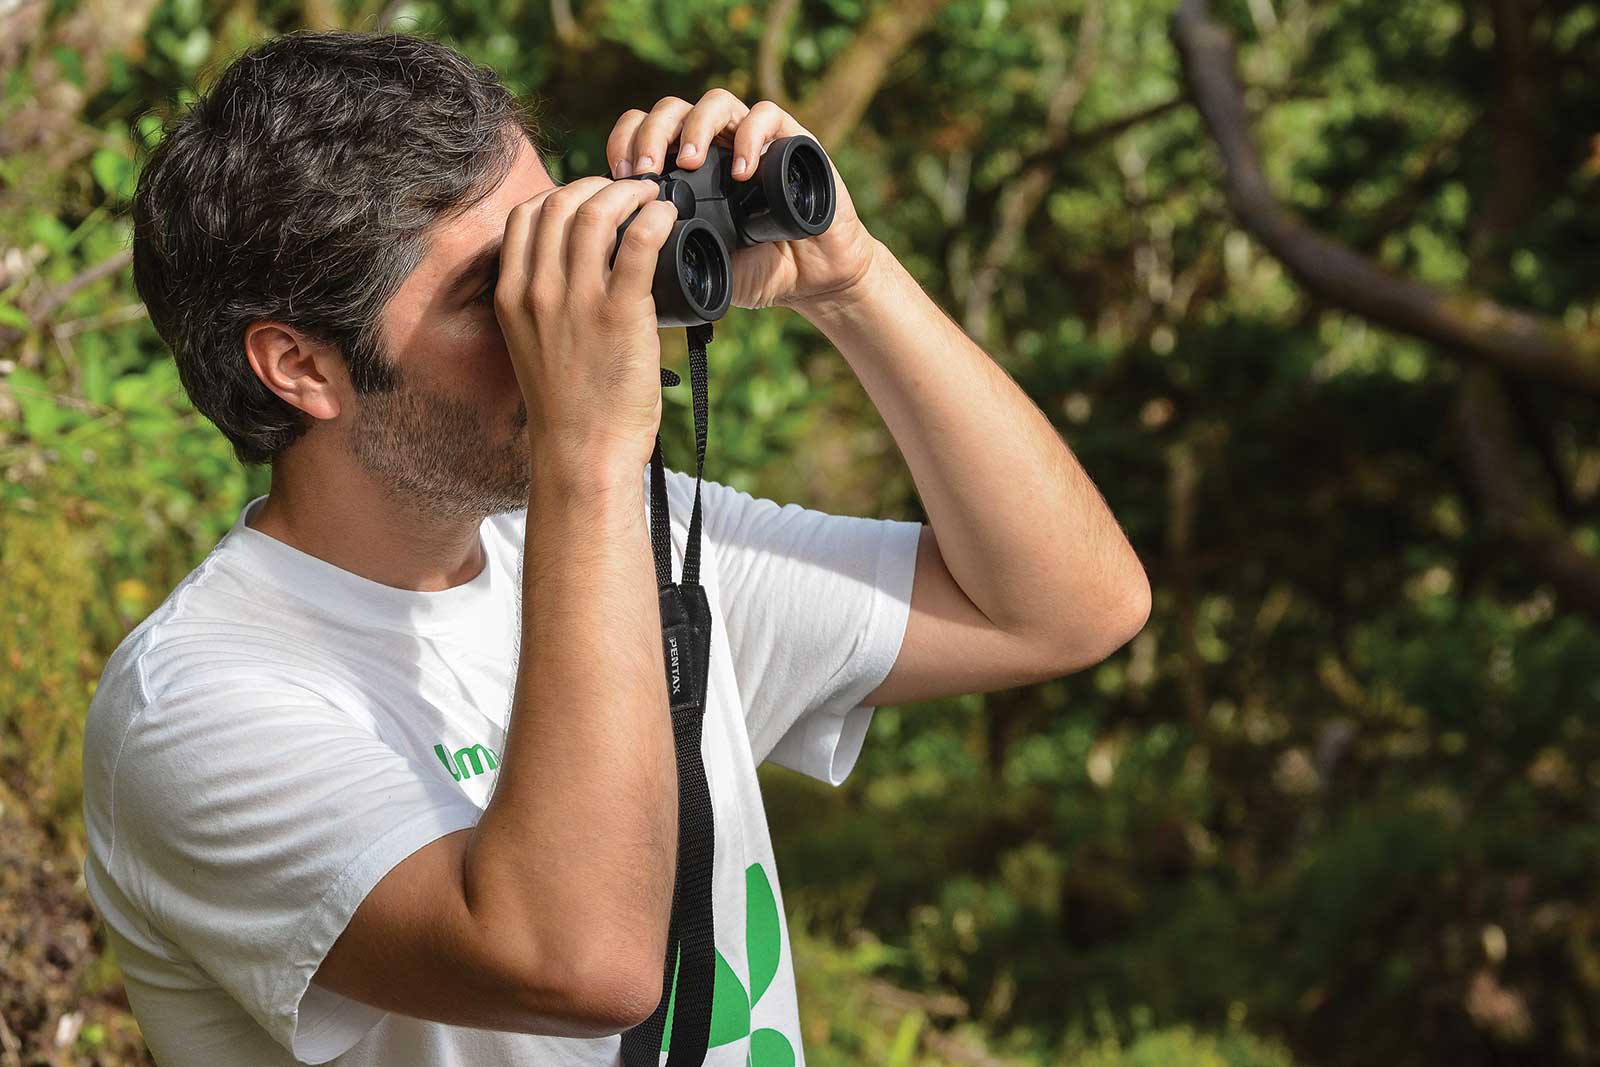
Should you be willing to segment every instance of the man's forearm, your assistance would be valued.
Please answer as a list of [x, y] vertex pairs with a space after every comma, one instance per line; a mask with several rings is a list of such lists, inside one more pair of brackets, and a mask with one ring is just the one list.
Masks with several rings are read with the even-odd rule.
[[942, 312], [884, 245], [876, 243], [871, 268], [851, 293], [799, 310], [831, 340], [859, 378], [905, 458], [952, 578], [996, 627], [1018, 634], [1073, 638], [1106, 630], [1122, 630], [1113, 647], [1142, 625], [1148, 610], [1149, 591], [1143, 568], [1095, 486], [1042, 412], [995, 362]]
[[661, 647], [660, 615], [644, 501], [643, 468], [637, 464], [568, 467], [540, 466], [537, 442], [524, 548], [522, 637], [517, 681], [499, 777], [468, 856], [469, 882], [488, 914], [537, 920], [538, 948], [585, 975], [607, 970], [613, 980], [642, 968], [659, 983], [676, 867], [678, 805], [676, 760]]

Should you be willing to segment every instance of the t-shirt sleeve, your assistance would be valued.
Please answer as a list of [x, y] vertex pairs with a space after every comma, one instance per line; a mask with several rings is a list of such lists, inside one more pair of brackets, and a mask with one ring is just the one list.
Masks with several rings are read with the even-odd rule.
[[[908, 619], [921, 523], [836, 515], [790, 503], [784, 505], [708, 481], [702, 487], [707, 552], [714, 552], [728, 639], [755, 763], [769, 760], [834, 786], [843, 783], [856, 761], [874, 710], [860, 702], [886, 678], [898, 655]], [[684, 476], [692, 493], [693, 477]]]
[[144, 911], [154, 928], [196, 963], [301, 1063], [323, 1063], [345, 1052], [385, 1015], [384, 1011], [309, 982], [369, 890], [404, 857], [441, 836], [476, 824], [482, 811], [453, 784], [382, 740], [368, 717], [311, 693], [284, 687], [253, 689], [232, 684], [225, 690], [198, 684], [146, 701], [120, 740], [111, 772], [111, 844], [107, 867], [125, 895]]

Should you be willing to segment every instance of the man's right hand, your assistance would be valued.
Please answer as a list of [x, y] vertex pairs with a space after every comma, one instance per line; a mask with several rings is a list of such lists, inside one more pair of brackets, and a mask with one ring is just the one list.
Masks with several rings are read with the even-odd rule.
[[[677, 853], [678, 778], [642, 469], [652, 451], [662, 409], [658, 328], [651, 288], [657, 258], [677, 216], [671, 203], [646, 203], [658, 188], [652, 182], [589, 176], [514, 207], [503, 239], [494, 304], [528, 409], [530, 503], [525, 523], [516, 681], [493, 793], [477, 824], [422, 845], [370, 889], [313, 977], [319, 986], [388, 1011], [462, 1027], [589, 1039], [621, 1033], [650, 1017], [662, 998]], [[606, 268], [619, 225], [640, 204], [611, 269]]]
[[[662, 414], [659, 331], [651, 287], [658, 256], [678, 216], [674, 204], [655, 199], [658, 188], [653, 182], [590, 176], [547, 191], [513, 208], [507, 222], [494, 305], [526, 403], [528, 432], [545, 460], [550, 449], [576, 461], [648, 462]], [[620, 224], [643, 205], [623, 236], [613, 266], [607, 266]]]

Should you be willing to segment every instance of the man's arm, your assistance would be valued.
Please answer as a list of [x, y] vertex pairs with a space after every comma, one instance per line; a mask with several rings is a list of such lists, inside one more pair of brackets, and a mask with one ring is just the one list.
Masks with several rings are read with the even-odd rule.
[[[313, 978], [318, 984], [366, 1003], [415, 1017], [486, 1029], [585, 1037], [616, 1033], [647, 1017], [660, 998], [677, 838], [677, 778], [640, 465], [581, 467], [535, 459], [524, 547], [521, 655], [499, 779], [477, 826], [440, 838], [405, 859], [368, 893]], [[552, 450], [538, 442], [533, 455], [549, 461]]]
[[[523, 558], [522, 640], [503, 760], [495, 789], [479, 823], [446, 857], [452, 878], [416, 890], [391, 874], [361, 906], [353, 948], [324, 976], [336, 991], [427, 1018], [440, 1018], [437, 962], [455, 955], [482, 972], [474, 984], [511, 990], [481, 1004], [466, 984], [451, 991], [449, 1009], [486, 1016], [479, 1026], [555, 1034], [594, 1024], [613, 1034], [648, 1018], [661, 999], [677, 853], [678, 781], [662, 647], [660, 610], [644, 504], [643, 469], [661, 419], [660, 354], [651, 280], [677, 211], [647, 184], [588, 177], [540, 193], [510, 210], [494, 304], [527, 408], [530, 495]], [[405, 967], [402, 976], [364, 974], [366, 964], [392, 958]], [[425, 921], [442, 914], [456, 943], [441, 947]], [[409, 938], [401, 953], [383, 945], [385, 934]], [[608, 276], [605, 249], [618, 248]]]
[[[734, 305], [753, 308], [780, 304], [799, 310], [836, 344], [882, 413], [910, 468], [934, 528], [918, 557], [909, 621], [898, 663], [870, 700], [898, 701], [999, 688], [1073, 671], [1103, 658], [1144, 626], [1150, 595], [1141, 565], [1094, 487], [1043, 415], [999, 368], [947, 318], [882, 244], [865, 231], [845, 183], [834, 168], [834, 215], [827, 231], [802, 241], [760, 243], [745, 250], [734, 278]], [[694, 104], [668, 95], [648, 113], [634, 108], [620, 117], [606, 144], [616, 174], [647, 170], [677, 142], [676, 166], [693, 169], [708, 157], [695, 149], [732, 137], [735, 182], [750, 180], [769, 141], [811, 133], [772, 100], [748, 106], [725, 89], [715, 88]]]
[[944, 313], [881, 242], [873, 242], [871, 266], [850, 288], [796, 307], [836, 345], [877, 407], [909, 467], [930, 521], [919, 546], [910, 615], [900, 655], [886, 680], [863, 702], [878, 705], [1005, 688], [1070, 673], [1102, 660], [1141, 630], [1148, 616], [1151, 595], [1144, 570], [1100, 494], [1048, 420], [1007, 374]]

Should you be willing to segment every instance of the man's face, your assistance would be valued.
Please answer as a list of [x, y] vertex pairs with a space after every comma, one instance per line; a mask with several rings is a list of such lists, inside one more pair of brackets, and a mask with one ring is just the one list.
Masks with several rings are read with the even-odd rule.
[[493, 284], [498, 272], [497, 252], [511, 208], [555, 185], [533, 148], [519, 136], [519, 155], [508, 173], [492, 193], [464, 213], [432, 228], [427, 253], [385, 308], [381, 332], [384, 358], [394, 366], [399, 381], [393, 390], [357, 395], [347, 441], [356, 460], [395, 495], [433, 516], [474, 519], [527, 506], [529, 483], [526, 407], [493, 306]]

